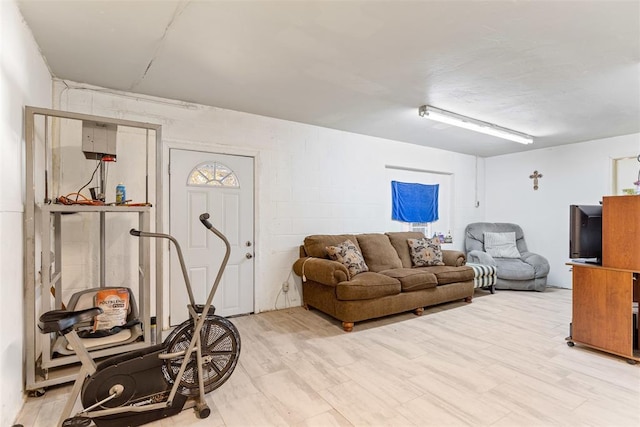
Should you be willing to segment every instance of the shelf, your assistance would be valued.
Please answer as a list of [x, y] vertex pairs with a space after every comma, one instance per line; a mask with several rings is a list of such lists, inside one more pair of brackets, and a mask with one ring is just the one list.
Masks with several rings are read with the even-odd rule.
[[[49, 298], [42, 298], [39, 304], [41, 313], [54, 309], [59, 309], [62, 305], [62, 293], [64, 285], [64, 273], [61, 269], [62, 265], [62, 233], [63, 223], [61, 219], [65, 214], [82, 213], [102, 218], [107, 212], [111, 215], [138, 215], [138, 229], [149, 230], [149, 221], [150, 207], [58, 205], [58, 204], [40, 206], [41, 214], [41, 229], [52, 231], [42, 234], [41, 239], [43, 251], [42, 256], [42, 266], [50, 266], [54, 268], [43, 268], [40, 275], [44, 290], [55, 289], [55, 305], [51, 306]], [[150, 316], [150, 245], [148, 240], [140, 239], [135, 243], [138, 248], [138, 279], [135, 289], [139, 297], [137, 304], [138, 318], [142, 324], [142, 333], [133, 339], [141, 337], [142, 342], [131, 342], [115, 343], [108, 347], [91, 351], [92, 356], [99, 357], [117, 354], [150, 345], [151, 339], [150, 334], [143, 331], [151, 331]], [[48, 369], [75, 363], [79, 360], [75, 354], [53, 356], [57, 341], [50, 336], [44, 335], [40, 339], [41, 353], [40, 358], [41, 368]], [[105, 264], [105, 236], [101, 231], [100, 246], [100, 287], [106, 285], [104, 276]], [[126, 233], [129, 229], [120, 231]]]
[[59, 212], [62, 213], [81, 213], [85, 212], [89, 213], [102, 212], [114, 212], [121, 213], [132, 212], [130, 213], [139, 212], [148, 212], [153, 208], [150, 206], [115, 206], [117, 205], [109, 206], [76, 205], [50, 204], [48, 205], [41, 205], [37, 206], [44, 212], [55, 213]]
[[[25, 370], [26, 390], [33, 390], [74, 380], [78, 369], [78, 358], [72, 351], [59, 353], [58, 338], [50, 334], [40, 334], [36, 321], [42, 313], [63, 307], [63, 294], [89, 287], [122, 286], [130, 288], [137, 296], [139, 330], [130, 339], [89, 350], [92, 357], [98, 359], [151, 346], [152, 285], [152, 266], [155, 270], [155, 315], [159, 318], [156, 336], [162, 333], [162, 298], [163, 256], [161, 243], [153, 244], [147, 239], [137, 239], [129, 235], [130, 225], [144, 231], [162, 232], [162, 125], [26, 106], [25, 111], [25, 135], [26, 183], [23, 244], [25, 265], [24, 284]], [[132, 184], [142, 199], [154, 203], [140, 206], [122, 205], [68, 205], [42, 203], [55, 197], [52, 193], [80, 187], [66, 177], [78, 178], [84, 169], [80, 166], [83, 157], [92, 164], [99, 158], [82, 156], [85, 147], [83, 130], [85, 121], [116, 126], [118, 162], [109, 167], [109, 176]], [[91, 166], [101, 192], [106, 193], [107, 174], [102, 167], [96, 176], [97, 167]], [[155, 259], [151, 260], [151, 247], [155, 247]]]
[[[91, 356], [95, 359], [143, 348], [148, 347], [148, 343], [138, 341], [127, 344], [121, 344], [105, 349], [90, 351]], [[47, 369], [78, 363], [80, 359], [74, 354], [70, 355], [64, 355], [55, 357], [51, 357], [46, 360], [42, 360], [41, 367]]]

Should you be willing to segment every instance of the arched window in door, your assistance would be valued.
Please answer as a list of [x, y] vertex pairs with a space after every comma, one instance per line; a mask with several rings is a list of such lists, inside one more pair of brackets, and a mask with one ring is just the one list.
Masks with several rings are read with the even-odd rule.
[[230, 168], [223, 164], [216, 162], [208, 163], [201, 163], [194, 168], [189, 175], [187, 183], [188, 186], [208, 186], [232, 188], [240, 188], [239, 181], [235, 173]]

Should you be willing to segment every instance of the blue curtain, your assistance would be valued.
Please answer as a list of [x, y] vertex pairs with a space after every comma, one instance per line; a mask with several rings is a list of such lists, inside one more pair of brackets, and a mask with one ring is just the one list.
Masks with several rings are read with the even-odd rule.
[[392, 181], [392, 219], [407, 222], [432, 222], [438, 220], [438, 200], [439, 184], [429, 185], [414, 183], [407, 183]]

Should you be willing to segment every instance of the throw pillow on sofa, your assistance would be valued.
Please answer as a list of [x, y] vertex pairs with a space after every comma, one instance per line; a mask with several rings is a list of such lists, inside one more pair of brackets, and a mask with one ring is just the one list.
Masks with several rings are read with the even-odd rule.
[[326, 250], [330, 258], [343, 264], [347, 269], [351, 277], [355, 276], [356, 274], [369, 271], [369, 270], [364, 260], [363, 256], [354, 243], [350, 240], [347, 240], [335, 246], [327, 246]]
[[504, 232], [500, 233], [488, 232], [484, 232], [484, 240], [485, 252], [486, 252], [493, 257], [502, 258], [520, 258], [521, 256], [517, 248], [516, 243], [515, 232]]
[[435, 239], [420, 238], [416, 239], [406, 239], [411, 252], [413, 266], [417, 267], [432, 266], [441, 266], [445, 265], [443, 261], [443, 255], [440, 246], [440, 241]]

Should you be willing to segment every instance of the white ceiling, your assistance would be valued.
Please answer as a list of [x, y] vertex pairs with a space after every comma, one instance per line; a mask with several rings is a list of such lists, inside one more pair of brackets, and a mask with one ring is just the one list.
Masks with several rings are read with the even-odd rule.
[[[640, 1], [364, 1], [322, 1], [300, 0], [276, 1], [49, 1], [18, 0], [19, 7], [55, 77], [115, 89], [197, 103], [482, 156], [490, 156], [640, 132]], [[428, 104], [535, 136], [534, 144], [527, 146], [420, 118], [417, 107]]]

